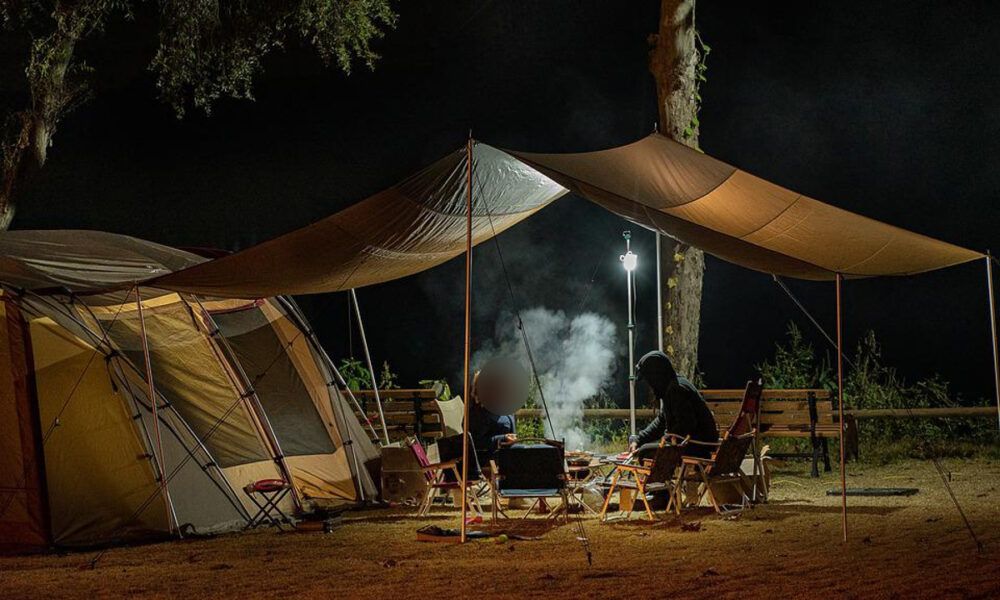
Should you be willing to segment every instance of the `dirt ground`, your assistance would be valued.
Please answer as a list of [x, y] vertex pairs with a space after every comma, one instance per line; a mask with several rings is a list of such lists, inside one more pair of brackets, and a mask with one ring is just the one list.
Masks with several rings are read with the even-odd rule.
[[887, 467], [850, 466], [849, 486], [917, 487], [920, 493], [912, 497], [850, 498], [849, 542], [840, 542], [839, 498], [824, 495], [837, 485], [836, 473], [810, 480], [800, 468], [775, 472], [770, 502], [729, 520], [696, 508], [682, 518], [602, 524], [592, 517], [584, 521], [593, 551], [593, 565], [589, 567], [573, 526], [559, 526], [533, 541], [475, 542], [464, 546], [415, 542], [415, 530], [428, 523], [457, 526], [456, 512], [439, 509], [431, 519], [416, 519], [400, 509], [347, 513], [344, 525], [328, 535], [317, 529], [292, 533], [261, 532], [112, 549], [91, 569], [83, 568], [95, 553], [0, 558], [0, 594], [3, 598], [124, 597], [356, 598], [543, 597], [554, 598], [681, 597], [700, 598], [793, 597], [908, 598], [1000, 598], [1000, 462], [945, 461], [953, 488], [986, 550], [979, 554], [931, 462], [919, 462]]

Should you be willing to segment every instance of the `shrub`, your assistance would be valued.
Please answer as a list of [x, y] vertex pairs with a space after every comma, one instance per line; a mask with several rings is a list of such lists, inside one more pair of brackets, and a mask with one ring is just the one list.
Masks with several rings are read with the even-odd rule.
[[[862, 459], [875, 462], [885, 462], [899, 459], [953, 456], [961, 457], [984, 453], [997, 454], [996, 437], [991, 420], [979, 418], [917, 418], [887, 417], [858, 420]], [[852, 365], [846, 365], [844, 392], [846, 406], [858, 409], [900, 409], [951, 407], [962, 405], [950, 397], [948, 382], [936, 375], [909, 385], [892, 367], [885, 365], [880, 347], [873, 332], [869, 331], [858, 344]], [[794, 323], [789, 323], [786, 344], [777, 343], [774, 358], [757, 365], [767, 387], [781, 389], [806, 388], [836, 389], [836, 383], [828, 360], [819, 360]], [[778, 453], [797, 444], [794, 440], [777, 439], [770, 442]]]

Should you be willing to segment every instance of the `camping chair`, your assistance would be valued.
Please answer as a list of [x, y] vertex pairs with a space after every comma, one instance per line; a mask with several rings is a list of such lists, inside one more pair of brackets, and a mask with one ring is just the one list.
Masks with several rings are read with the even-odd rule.
[[[664, 436], [661, 440], [652, 459], [641, 459], [639, 464], [631, 464], [625, 463], [616, 465], [610, 480], [610, 485], [600, 515], [600, 520], [604, 522], [611, 497], [616, 489], [626, 489], [635, 490], [636, 495], [641, 499], [650, 520], [654, 518], [653, 512], [646, 497], [647, 493], [660, 491], [665, 489], [669, 490], [669, 500], [664, 512], [670, 512], [671, 507], [680, 515], [680, 487], [674, 477], [682, 463], [683, 453], [690, 438], [684, 438], [675, 444], [676, 436]], [[634, 507], [634, 502], [625, 515], [626, 520], [630, 517]]]
[[264, 479], [249, 483], [243, 488], [244, 492], [257, 507], [258, 511], [250, 520], [244, 529], [253, 529], [266, 525], [274, 526], [281, 530], [283, 522], [294, 528], [294, 521], [280, 509], [279, 504], [291, 491], [291, 485], [283, 479]]
[[740, 510], [751, 503], [747, 493], [753, 487], [741, 468], [742, 462], [756, 435], [756, 430], [751, 430], [740, 435], [727, 435], [718, 443], [706, 443], [690, 439], [689, 444], [715, 447], [710, 459], [691, 456], [685, 456], [682, 462], [681, 473], [677, 481], [695, 481], [700, 483], [697, 499], [699, 504], [706, 493], [717, 513], [722, 514], [733, 511], [723, 510], [712, 488], [716, 485], [734, 485], [739, 492], [741, 499]]
[[[743, 435], [751, 431], [760, 431], [760, 419], [763, 389], [762, 380], [758, 378], [747, 382], [740, 410], [736, 418], [727, 431], [722, 434], [723, 438]], [[762, 485], [758, 490], [758, 481], [763, 480], [763, 468], [759, 443], [759, 437], [755, 435], [751, 445], [753, 465], [752, 479], [753, 487], [750, 497], [752, 501], [756, 502], [760, 499], [767, 501], [767, 489]]]
[[555, 497], [562, 498], [562, 510], [553, 511], [549, 517], [557, 516], [561, 512], [565, 512], [568, 519], [570, 503], [567, 487], [564, 446], [562, 442], [551, 440], [531, 438], [520, 440], [515, 444], [501, 447], [495, 454], [491, 464], [493, 503], [493, 523], [497, 521], [498, 513], [507, 516], [500, 508], [499, 503], [501, 499], [534, 499], [522, 518], [526, 518], [541, 499]]
[[[413, 439], [409, 445], [427, 481], [427, 488], [418, 511], [418, 516], [425, 516], [429, 511], [438, 492], [449, 492], [461, 489], [461, 475], [462, 435], [439, 439], [438, 444], [440, 461], [431, 464], [423, 447], [417, 439]], [[470, 436], [469, 444], [470, 460], [466, 485], [467, 489], [472, 488], [481, 480], [481, 473]], [[474, 492], [465, 494], [469, 509], [478, 515], [482, 515], [482, 509]]]

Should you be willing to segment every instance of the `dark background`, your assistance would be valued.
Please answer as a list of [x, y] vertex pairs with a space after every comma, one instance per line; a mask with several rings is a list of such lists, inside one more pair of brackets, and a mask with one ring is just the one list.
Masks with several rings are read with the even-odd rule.
[[[44, 172], [16, 215], [14, 228], [91, 228], [129, 234], [176, 246], [209, 246], [236, 250], [319, 219], [389, 185], [462, 144], [470, 127], [478, 140], [531, 151], [585, 151], [625, 144], [651, 132], [656, 116], [655, 90], [646, 63], [647, 35], [657, 29], [658, 1], [399, 1], [399, 26], [378, 46], [383, 57], [372, 74], [360, 68], [349, 76], [324, 68], [309, 50], [293, 48], [268, 60], [253, 102], [221, 101], [210, 118], [193, 112], [182, 122], [157, 100], [147, 65], [153, 50], [152, 26], [141, 13], [135, 25], [111, 24], [105, 36], [81, 49], [97, 72], [97, 97], [62, 122]], [[771, 3], [701, 2], [697, 23], [712, 51], [703, 88], [702, 146], [708, 153], [779, 184], [838, 206], [978, 250], [997, 245], [1000, 131], [1000, 4], [911, 1], [799, 3], [792, 9]], [[972, 399], [992, 395], [984, 264], [977, 263], [919, 277], [846, 282], [845, 337], [851, 348], [866, 330], [875, 329], [887, 360], [912, 380], [938, 372]], [[568, 197], [500, 237], [519, 307], [541, 306], [573, 313], [591, 309], [625, 326], [624, 276], [618, 261], [626, 222], [578, 198]], [[358, 291], [375, 360], [389, 360], [406, 385], [426, 376], [456, 379], [461, 366], [462, 264], [456, 260], [429, 273]], [[826, 345], [767, 275], [707, 259], [700, 359], [708, 384], [715, 387], [741, 386], [794, 318], [822, 353]], [[496, 322], [510, 307], [492, 242], [486, 243], [475, 252], [475, 346], [493, 335]], [[335, 358], [349, 353], [346, 294], [298, 298]], [[639, 258], [639, 353], [656, 344], [652, 234], [632, 228]], [[0, 57], [0, 91], [5, 108], [24, 102], [16, 40], [7, 38]], [[833, 328], [833, 284], [790, 282], [795, 291], [826, 326]], [[624, 383], [624, 343], [618, 387]]]

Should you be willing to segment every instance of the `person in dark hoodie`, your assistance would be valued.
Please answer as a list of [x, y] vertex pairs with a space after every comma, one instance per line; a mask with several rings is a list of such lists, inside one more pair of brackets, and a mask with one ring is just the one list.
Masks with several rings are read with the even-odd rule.
[[[629, 450], [633, 452], [645, 444], [658, 442], [667, 432], [682, 437], [690, 436], [691, 440], [714, 443], [718, 441], [718, 431], [714, 416], [696, 388], [690, 381], [676, 373], [668, 357], [661, 351], [653, 351], [646, 354], [638, 361], [636, 380], [646, 381], [659, 404], [657, 415], [647, 427], [629, 439], [630, 445]], [[713, 447], [690, 443], [686, 452], [690, 456], [709, 457]]]

